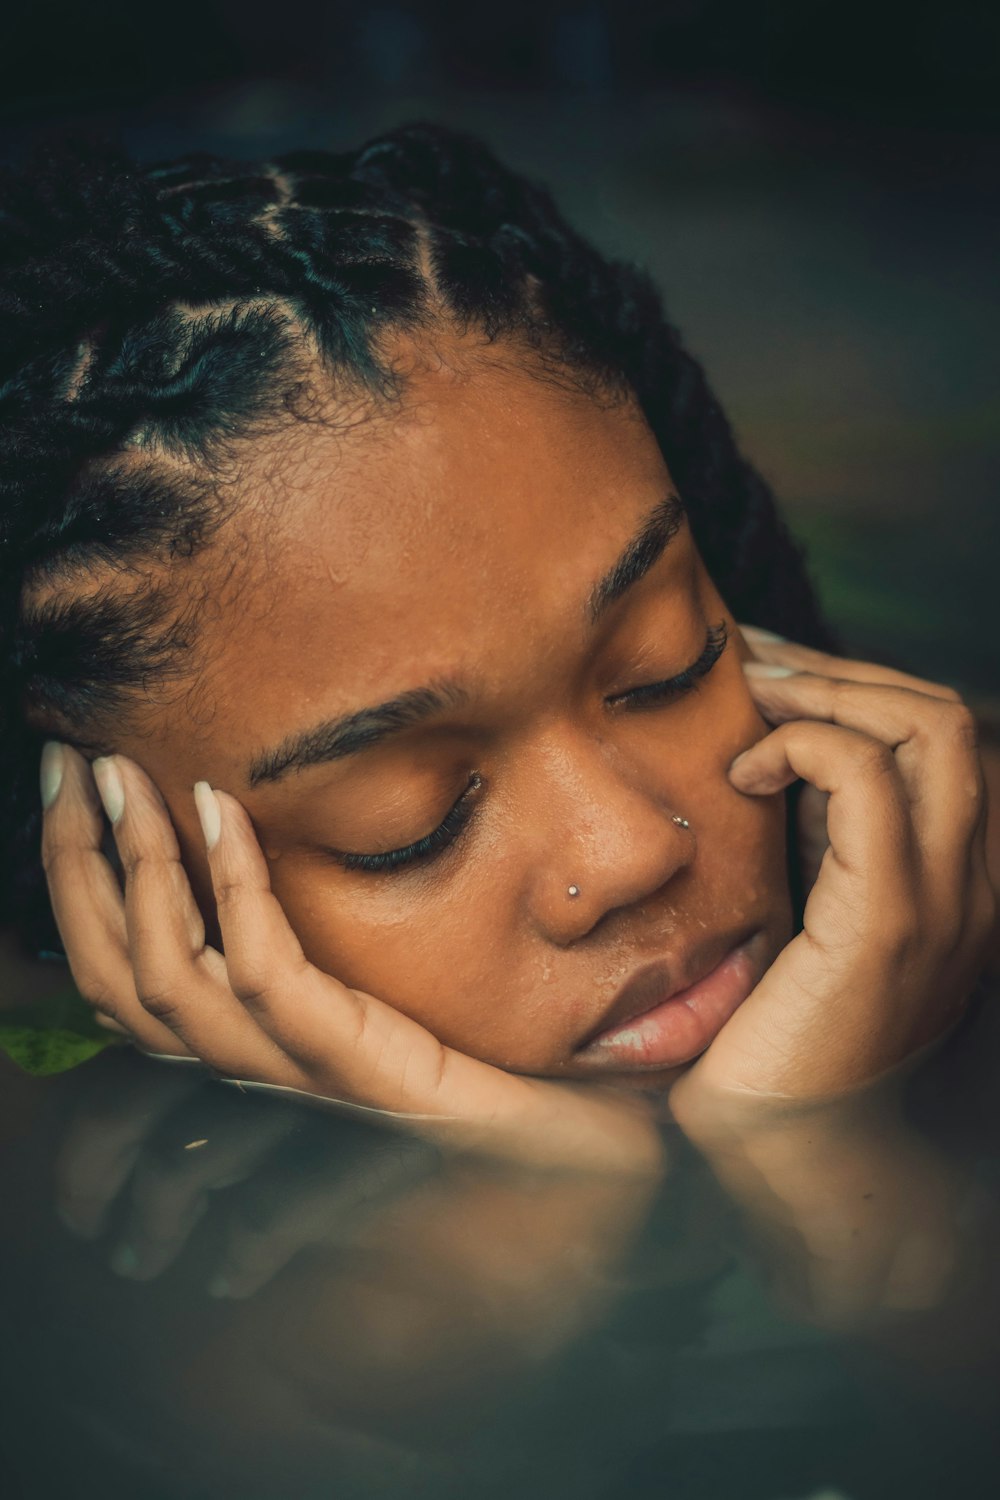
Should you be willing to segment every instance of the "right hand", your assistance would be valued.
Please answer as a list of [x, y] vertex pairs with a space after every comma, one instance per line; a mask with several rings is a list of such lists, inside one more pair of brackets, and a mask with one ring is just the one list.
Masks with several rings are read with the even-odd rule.
[[292, 1090], [390, 1124], [402, 1124], [445, 1144], [475, 1149], [541, 1166], [659, 1175], [664, 1147], [647, 1105], [611, 1087], [571, 1084], [511, 1074], [449, 1048], [386, 1002], [346, 986], [309, 963], [270, 885], [267, 864], [247, 814], [235, 797], [216, 791], [220, 833], [208, 852], [224, 952], [209, 946], [166, 807], [153, 783], [135, 763], [114, 755], [99, 770], [124, 873], [124, 892], [101, 848], [104, 818], [88, 761], [66, 745], [46, 752], [62, 759], [62, 780], [44, 816], [42, 850], [52, 904], [75, 982], [84, 998], [149, 1053], [197, 1057], [223, 1077]]

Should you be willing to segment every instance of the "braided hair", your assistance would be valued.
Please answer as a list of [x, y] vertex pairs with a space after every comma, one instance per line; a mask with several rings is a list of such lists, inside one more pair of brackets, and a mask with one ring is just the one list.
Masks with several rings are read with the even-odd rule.
[[435, 126], [420, 124], [398, 128], [349, 153], [299, 151], [256, 165], [199, 155], [144, 168], [107, 149], [50, 149], [0, 183], [0, 709], [3, 714], [0, 911], [34, 947], [57, 943], [40, 870], [36, 762], [46, 731], [90, 749], [107, 745], [106, 726], [138, 696], [177, 673], [197, 628], [196, 612], [169, 609], [171, 566], [205, 546], [225, 514], [223, 472], [237, 444], [294, 415], [308, 349], [332, 381], [376, 403], [394, 399], [394, 375], [384, 355], [385, 335], [449, 322], [516, 345], [583, 380], [635, 394], [660, 444], [709, 572], [736, 615], [812, 644], [830, 643], [802, 560], [763, 481], [742, 457], [700, 367], [683, 347], [648, 276], [629, 264], [606, 260], [565, 222], [546, 191], [505, 168], [479, 140]]

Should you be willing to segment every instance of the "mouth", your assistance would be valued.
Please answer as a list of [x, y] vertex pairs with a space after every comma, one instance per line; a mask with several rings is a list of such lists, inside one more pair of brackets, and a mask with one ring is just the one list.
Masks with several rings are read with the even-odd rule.
[[640, 970], [620, 991], [600, 1026], [575, 1050], [575, 1060], [597, 1070], [638, 1071], [676, 1067], [691, 1061], [706, 1049], [757, 984], [759, 964], [754, 952], [758, 931], [725, 936], [679, 963], [658, 962]]

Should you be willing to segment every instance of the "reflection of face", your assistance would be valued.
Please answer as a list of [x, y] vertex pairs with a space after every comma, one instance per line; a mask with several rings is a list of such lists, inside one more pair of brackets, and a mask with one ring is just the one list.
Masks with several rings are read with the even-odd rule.
[[[731, 788], [725, 773], [734, 756], [765, 732], [742, 679], [739, 636], [683, 524], [650, 568], [592, 619], [593, 592], [674, 489], [656, 441], [636, 407], [601, 401], [529, 375], [510, 364], [423, 364], [410, 376], [400, 413], [344, 432], [302, 423], [258, 475], [269, 502], [255, 549], [254, 578], [204, 612], [204, 661], [196, 692], [159, 711], [153, 730], [117, 744], [151, 774], [166, 796], [196, 880], [206, 887], [190, 787], [200, 777], [238, 796], [251, 814], [270, 862], [274, 887], [311, 960], [354, 987], [387, 999], [452, 1046], [520, 1072], [592, 1077], [573, 1050], [597, 1030], [624, 981], [658, 958], [675, 973], [746, 938], [759, 975], [790, 936], [782, 798], [748, 799]], [[250, 784], [250, 766], [335, 719], [433, 685], [443, 697], [436, 713], [344, 754]], [[704, 656], [711, 629], [727, 622], [731, 645], [691, 689], [641, 703], [623, 695], [679, 675]], [[448, 820], [437, 852], [396, 868], [347, 868], [334, 851], [380, 856], [422, 840]]]

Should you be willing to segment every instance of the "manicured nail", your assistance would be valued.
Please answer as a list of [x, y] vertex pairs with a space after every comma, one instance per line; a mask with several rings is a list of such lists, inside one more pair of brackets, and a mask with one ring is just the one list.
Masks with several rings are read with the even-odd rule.
[[209, 852], [215, 848], [221, 833], [221, 815], [219, 803], [209, 783], [200, 780], [194, 787], [194, 798], [206, 845]]
[[43, 810], [47, 810], [53, 803], [59, 791], [63, 777], [65, 761], [63, 746], [60, 742], [50, 741], [43, 746], [40, 764], [40, 787]]
[[134, 1277], [139, 1267], [139, 1260], [136, 1250], [131, 1244], [123, 1242], [117, 1246], [111, 1257], [110, 1264], [111, 1268], [116, 1274], [126, 1277]]
[[124, 811], [125, 799], [124, 786], [120, 772], [112, 757], [99, 757], [92, 764], [92, 770], [99, 794], [106, 813], [112, 824], [116, 824]]
[[755, 660], [751, 660], [743, 663], [743, 670], [746, 675], [759, 678], [781, 678], [797, 674], [796, 669], [781, 665], [760, 662]]
[[787, 638], [769, 630], [751, 625], [740, 625], [739, 628], [744, 637], [764, 643], [788, 644]]

